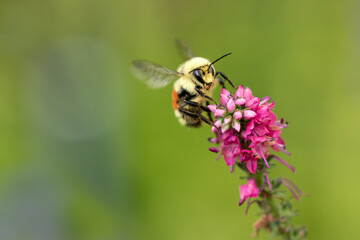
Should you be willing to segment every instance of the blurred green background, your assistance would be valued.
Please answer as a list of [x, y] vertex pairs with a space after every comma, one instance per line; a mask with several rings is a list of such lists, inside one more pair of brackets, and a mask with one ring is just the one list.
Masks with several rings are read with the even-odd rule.
[[[2, 0], [0, 7], [0, 240], [123, 239], [250, 239], [253, 222], [258, 218], [256, 206], [250, 209], [248, 216], [243, 215], [245, 208], [236, 206], [239, 200], [238, 186], [245, 181], [238, 179], [239, 171], [230, 174], [223, 160], [215, 161], [216, 155], [206, 149], [212, 145], [205, 140], [212, 135], [209, 128], [189, 129], [180, 126], [175, 117], [171, 105], [171, 86], [157, 91], [151, 90], [133, 77], [129, 70], [133, 59], [147, 59], [174, 69], [183, 61], [174, 46], [176, 36], [188, 43], [196, 54], [213, 60], [227, 52], [234, 53], [216, 64], [234, 83], [249, 86], [257, 97], [270, 96], [277, 102], [275, 113], [289, 121], [290, 125], [283, 133], [291, 157], [279, 154], [297, 169], [296, 175], [281, 165], [270, 175], [290, 177], [308, 196], [294, 206], [301, 212], [294, 222], [308, 225], [310, 239], [359, 239], [359, 158], [357, 153], [360, 129], [360, 72], [359, 68], [360, 52], [360, 2], [355, 0], [329, 1], [244, 0], [240, 1], [186, 1], [144, 0], [126, 1], [104, 0]], [[259, 239], [267, 239], [267, 233], [261, 232]]]

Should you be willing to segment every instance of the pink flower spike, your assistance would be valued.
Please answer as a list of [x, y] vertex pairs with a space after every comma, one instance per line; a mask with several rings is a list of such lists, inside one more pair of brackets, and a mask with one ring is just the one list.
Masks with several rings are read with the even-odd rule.
[[230, 93], [226, 88], [222, 88], [221, 90], [221, 94], [223, 94], [229, 96], [230, 94]]
[[244, 113], [245, 120], [246, 118], [248, 120], [253, 118], [256, 117], [257, 114], [253, 111], [251, 110], [245, 110]]
[[240, 132], [241, 127], [240, 122], [234, 119], [232, 123], [232, 128], [233, 128], [238, 132]]
[[229, 96], [224, 94], [220, 94], [221, 105], [222, 104], [224, 106], [226, 106], [228, 101], [230, 100], [230, 97]]
[[241, 111], [236, 111], [234, 114], [234, 118], [238, 120], [240, 120], [242, 118], [242, 114]]
[[252, 197], [257, 198], [259, 193], [259, 190], [254, 179], [252, 178], [250, 178], [247, 183], [248, 184], [242, 185], [240, 185], [239, 189], [240, 195], [240, 199], [239, 206], [248, 198]]
[[247, 101], [243, 98], [240, 98], [235, 100], [235, 104], [239, 105], [240, 106], [244, 105], [246, 102]]
[[221, 109], [216, 109], [215, 114], [214, 113], [215, 117], [223, 117], [226, 111], [227, 110]]
[[269, 178], [268, 177], [265, 169], [263, 167], [263, 171], [268, 184], [270, 191], [272, 191], [272, 189]]
[[235, 103], [233, 99], [231, 97], [230, 99], [227, 103], [227, 108], [229, 112], [233, 112], [235, 109]]
[[277, 156], [273, 155], [272, 157], [281, 163], [286, 166], [294, 173], [295, 173], [295, 171], [294, 167], [289, 164], [285, 161]]
[[234, 98], [243, 98], [244, 96], [244, 88], [241, 84], [241, 86], [239, 86], [234, 96]]
[[209, 105], [207, 106], [211, 112], [215, 113], [216, 109], [217, 109], [216, 105]]

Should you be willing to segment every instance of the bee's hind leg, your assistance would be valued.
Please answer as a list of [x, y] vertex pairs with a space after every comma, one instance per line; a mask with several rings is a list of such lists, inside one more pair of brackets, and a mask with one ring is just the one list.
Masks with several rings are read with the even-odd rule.
[[202, 121], [211, 126], [213, 126], [218, 130], [216, 131], [220, 134], [218, 135], [222, 135], [221, 131], [213, 124], [215, 123], [211, 121], [205, 117], [200, 114], [197, 114], [183, 109], [179, 108], [179, 111], [184, 114], [194, 118], [200, 118]]
[[[207, 111], [208, 116], [211, 121], [214, 122], [211, 114], [211, 111]], [[210, 104], [209, 101], [206, 101], [206, 106], [208, 106]], [[209, 108], [207, 107], [206, 107], [207, 109]]]
[[214, 122], [211, 121], [200, 114], [199, 115], [199, 116], [203, 122], [204, 122], [211, 126], [215, 127], [219, 135], [222, 135], [221, 131], [219, 130], [217, 126], [214, 125]]
[[[209, 113], [211, 112], [209, 108], [200, 104], [196, 102], [185, 100], [180, 106], [179, 108], [181, 108], [185, 106], [186, 105], [194, 106], [199, 107], [204, 111], [208, 112]], [[207, 100], [207, 105], [209, 105], [208, 102]]]

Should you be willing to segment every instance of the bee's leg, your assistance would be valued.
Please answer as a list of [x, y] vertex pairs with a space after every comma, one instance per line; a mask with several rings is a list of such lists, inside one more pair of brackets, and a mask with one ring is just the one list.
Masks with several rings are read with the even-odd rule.
[[211, 112], [209, 108], [200, 104], [196, 102], [186, 100], [178, 107], [181, 108], [185, 106], [185, 105], [189, 105], [199, 107], [203, 110], [207, 112]]
[[206, 95], [205, 94], [205, 93], [201, 91], [198, 87], [195, 87], [195, 89], [201, 96], [206, 98], [214, 102], [215, 102], [216, 106], [217, 105], [216, 101], [212, 99], [212, 98]]
[[199, 115], [195, 113], [191, 112], [190, 111], [179, 108], [179, 110], [180, 112], [193, 118], [199, 118]]
[[216, 131], [220, 134], [218, 135], [222, 135], [221, 131], [214, 125], [214, 123], [200, 114], [197, 114], [183, 109], [179, 108], [179, 111], [184, 114], [194, 118], [199, 118], [204, 122], [211, 126], [213, 126], [218, 130]]
[[224, 80], [219, 76], [217, 76], [217, 78], [219, 82], [222, 87], [222, 88], [226, 88], [224, 82]]
[[186, 105], [187, 104], [192, 106], [196, 106], [201, 108], [203, 111], [207, 112], [209, 118], [212, 123], [213, 121], [213, 120], [210, 109], [207, 106], [208, 105], [210, 104], [209, 101], [206, 101], [206, 106], [201, 105], [202, 104], [198, 104], [200, 103], [185, 100], [183, 104], [180, 107], [180, 108]]
[[[208, 116], [210, 120], [210, 121], [214, 122], [211, 114], [211, 111], [207, 111]], [[209, 101], [206, 101], [206, 106], [208, 106], [210, 104]]]
[[202, 118], [200, 119], [209, 125], [215, 127], [219, 135], [222, 135], [221, 131], [218, 129], [219, 128], [215, 126], [214, 123], [200, 114], [199, 113], [199, 117]]
[[219, 75], [226, 80], [227, 80], [232, 87], [235, 88], [234, 84], [232, 83], [224, 73], [220, 72], [216, 72], [215, 77], [218, 75]]
[[191, 101], [189, 100], [191, 100], [197, 96], [195, 93], [194, 95], [190, 95], [185, 98], [185, 100]]

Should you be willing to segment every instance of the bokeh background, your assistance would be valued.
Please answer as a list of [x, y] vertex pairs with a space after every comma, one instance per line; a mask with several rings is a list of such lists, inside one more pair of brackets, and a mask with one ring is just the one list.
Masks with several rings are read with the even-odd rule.
[[[129, 70], [133, 59], [148, 59], [174, 69], [183, 61], [175, 48], [174, 40], [177, 36], [189, 44], [196, 54], [213, 60], [227, 52], [234, 53], [216, 64], [216, 68], [226, 73], [234, 83], [249, 86], [257, 97], [270, 96], [277, 102], [275, 113], [289, 121], [290, 125], [283, 133], [292, 157], [281, 156], [298, 169], [295, 175], [281, 165], [270, 176], [287, 176], [297, 183], [308, 196], [294, 206], [300, 213], [295, 222], [309, 227], [309, 239], [360, 239], [359, 227], [359, 187], [360, 81], [359, 61], [360, 57], [360, 2], [355, 0], [291, 1], [280, 0], [272, 1], [257, 0], [190, 1], [140, 0], [128, 1], [102, 0], [1, 0], [0, 5], [0, 240], [43, 240], [84, 239], [88, 240], [137, 239], [250, 239], [253, 222], [258, 218], [256, 206], [250, 209], [248, 216], [243, 215], [245, 208], [236, 206], [239, 200], [238, 185], [245, 183], [238, 178], [239, 172], [230, 173], [223, 160], [215, 161], [216, 155], [206, 149], [211, 146], [206, 139], [211, 136], [210, 128], [188, 129], [178, 124], [171, 107], [171, 86], [155, 91], [135, 79]], [[268, 239], [263, 231], [258, 239]]]

